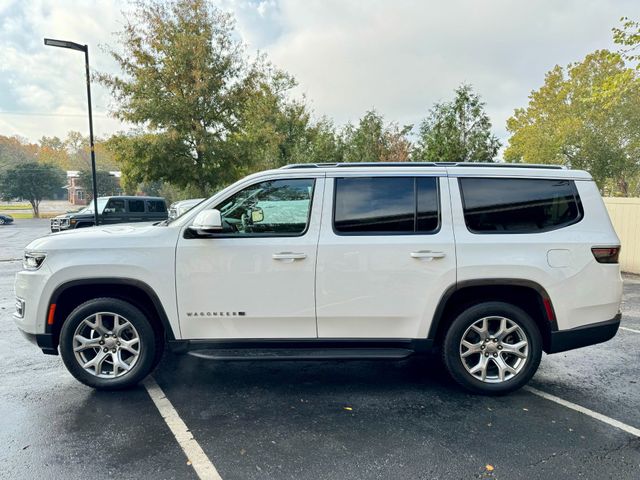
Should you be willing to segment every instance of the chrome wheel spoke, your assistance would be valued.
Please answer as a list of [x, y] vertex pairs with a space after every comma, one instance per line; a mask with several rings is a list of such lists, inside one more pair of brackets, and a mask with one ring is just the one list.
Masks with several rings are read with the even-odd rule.
[[93, 322], [90, 322], [89, 319], [84, 320], [84, 321], [89, 327], [97, 332], [101, 335], [108, 333], [108, 329], [104, 327], [103, 323], [102, 314], [96, 314]]
[[119, 375], [119, 371], [124, 372], [128, 371], [130, 369], [130, 365], [125, 362], [122, 358], [119, 351], [115, 353], [111, 353], [111, 358], [113, 365], [113, 376], [116, 377]]
[[509, 365], [506, 362], [500, 354], [496, 357], [490, 357], [492, 361], [498, 369], [498, 376], [500, 381], [504, 381], [507, 373], [514, 375], [518, 372]]
[[488, 318], [484, 318], [480, 321], [482, 322], [482, 326], [480, 327], [477, 326], [478, 321], [472, 325], [471, 328], [476, 331], [477, 334], [480, 335], [481, 339], [484, 340], [489, 337], [488, 324]]
[[461, 343], [461, 345], [465, 347], [467, 349], [463, 352], [461, 352], [461, 357], [465, 358], [473, 354], [481, 353], [482, 349], [481, 351], [482, 342], [475, 343], [471, 343], [463, 339]]
[[479, 378], [483, 381], [485, 381], [487, 374], [488, 358], [484, 356], [481, 356], [477, 364], [473, 368], [469, 370], [469, 373]]
[[135, 355], [139, 353], [139, 338], [135, 338], [131, 340], [126, 340], [120, 339], [120, 348], [129, 352]]
[[130, 322], [123, 318], [117, 315], [115, 316], [114, 317], [114, 326], [113, 330], [116, 336], [120, 337], [122, 332], [131, 326]]
[[95, 375], [102, 375], [102, 366], [104, 361], [108, 354], [102, 351], [99, 351], [94, 357], [83, 365], [83, 368], [87, 370], [94, 369]]
[[77, 352], [85, 350], [89, 348], [100, 348], [99, 342], [101, 341], [101, 337], [87, 338], [81, 335], [75, 335], [74, 338], [74, 352]]
[[520, 358], [527, 358], [527, 353], [522, 351], [522, 349], [528, 346], [528, 342], [525, 340], [520, 341], [514, 344], [503, 343], [503, 352], [515, 355]]

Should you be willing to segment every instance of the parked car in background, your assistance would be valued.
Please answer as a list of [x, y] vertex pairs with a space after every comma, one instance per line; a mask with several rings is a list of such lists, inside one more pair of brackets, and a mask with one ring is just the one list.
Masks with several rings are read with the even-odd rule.
[[0, 225], [3, 225], [13, 223], [14, 218], [9, 215], [4, 214], [0, 214]]
[[[117, 196], [113, 197], [101, 197], [97, 198], [99, 224], [110, 224], [140, 222], [151, 222], [167, 220], [167, 211], [165, 199], [161, 197], [133, 196]], [[51, 232], [57, 232], [72, 229], [94, 226], [94, 204], [92, 203], [78, 212], [60, 215], [51, 219]]]
[[622, 286], [618, 257], [621, 248], [596, 184], [587, 172], [554, 167], [510, 164], [364, 163], [295, 165], [252, 175], [221, 191], [176, 220], [121, 228], [96, 228], [70, 235], [49, 235], [26, 246], [23, 271], [17, 273], [15, 322], [20, 330], [46, 353], [61, 354], [67, 368], [80, 381], [99, 390], [131, 387], [148, 375], [159, 362], [166, 341], [177, 351], [208, 349], [207, 358], [296, 359], [402, 358], [436, 348], [449, 374], [466, 389], [483, 394], [503, 394], [520, 388], [535, 374], [542, 356], [607, 341], [619, 330]]
[[170, 219], [174, 219], [180, 216], [188, 211], [206, 199], [202, 198], [197, 199], [190, 199], [174, 202], [170, 205], [169, 209], [168, 218]]

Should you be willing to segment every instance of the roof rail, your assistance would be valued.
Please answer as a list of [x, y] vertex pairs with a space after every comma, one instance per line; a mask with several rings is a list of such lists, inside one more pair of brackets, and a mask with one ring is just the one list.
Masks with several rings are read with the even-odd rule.
[[292, 164], [281, 167], [281, 169], [318, 168], [336, 168], [359, 167], [493, 167], [516, 168], [557, 169], [566, 169], [566, 167], [561, 165], [530, 164], [522, 163], [502, 163], [480, 162], [354, 162], [350, 163], [320, 163]]

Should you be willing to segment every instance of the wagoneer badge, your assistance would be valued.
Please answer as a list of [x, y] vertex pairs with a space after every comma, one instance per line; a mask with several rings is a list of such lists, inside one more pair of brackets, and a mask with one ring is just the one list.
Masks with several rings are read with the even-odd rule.
[[234, 316], [245, 316], [246, 312], [242, 311], [238, 312], [232, 311], [234, 312], [220, 312], [216, 311], [212, 312], [210, 311], [204, 312], [186, 312], [188, 317], [216, 317], [227, 316], [225, 317]]

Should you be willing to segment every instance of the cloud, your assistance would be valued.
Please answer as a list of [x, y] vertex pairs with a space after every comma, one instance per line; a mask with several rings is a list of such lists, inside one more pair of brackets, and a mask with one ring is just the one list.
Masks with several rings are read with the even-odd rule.
[[[455, 87], [464, 82], [471, 83], [485, 101], [497, 135], [506, 140], [505, 122], [516, 107], [525, 106], [529, 92], [540, 87], [546, 72], [556, 64], [565, 65], [598, 48], [612, 48], [611, 29], [622, 15], [640, 19], [640, 3], [630, 0], [583, 0], [519, 2], [508, 0], [450, 0], [446, 2], [359, 0], [220, 0], [216, 3], [237, 16], [239, 33], [251, 50], [265, 51], [276, 65], [295, 75], [299, 83], [298, 94], [306, 94], [317, 114], [334, 118], [339, 123], [356, 120], [368, 109], [376, 107], [387, 120], [416, 125], [435, 102], [450, 98]], [[13, 1], [0, 0], [0, 110], [84, 114], [86, 107], [82, 60], [76, 52], [44, 48], [42, 37], [64, 38], [90, 44], [93, 68], [114, 71], [114, 62], [96, 45], [114, 42], [111, 33], [120, 30], [124, 20], [119, 12], [128, 6], [124, 1], [48, 0]], [[86, 131], [86, 117], [7, 116], [0, 113], [0, 134], [19, 133], [34, 140], [43, 135], [62, 135], [71, 128]], [[94, 84], [94, 111], [104, 114], [111, 100], [108, 92]], [[114, 119], [96, 117], [96, 131], [105, 135], [123, 127]]]

